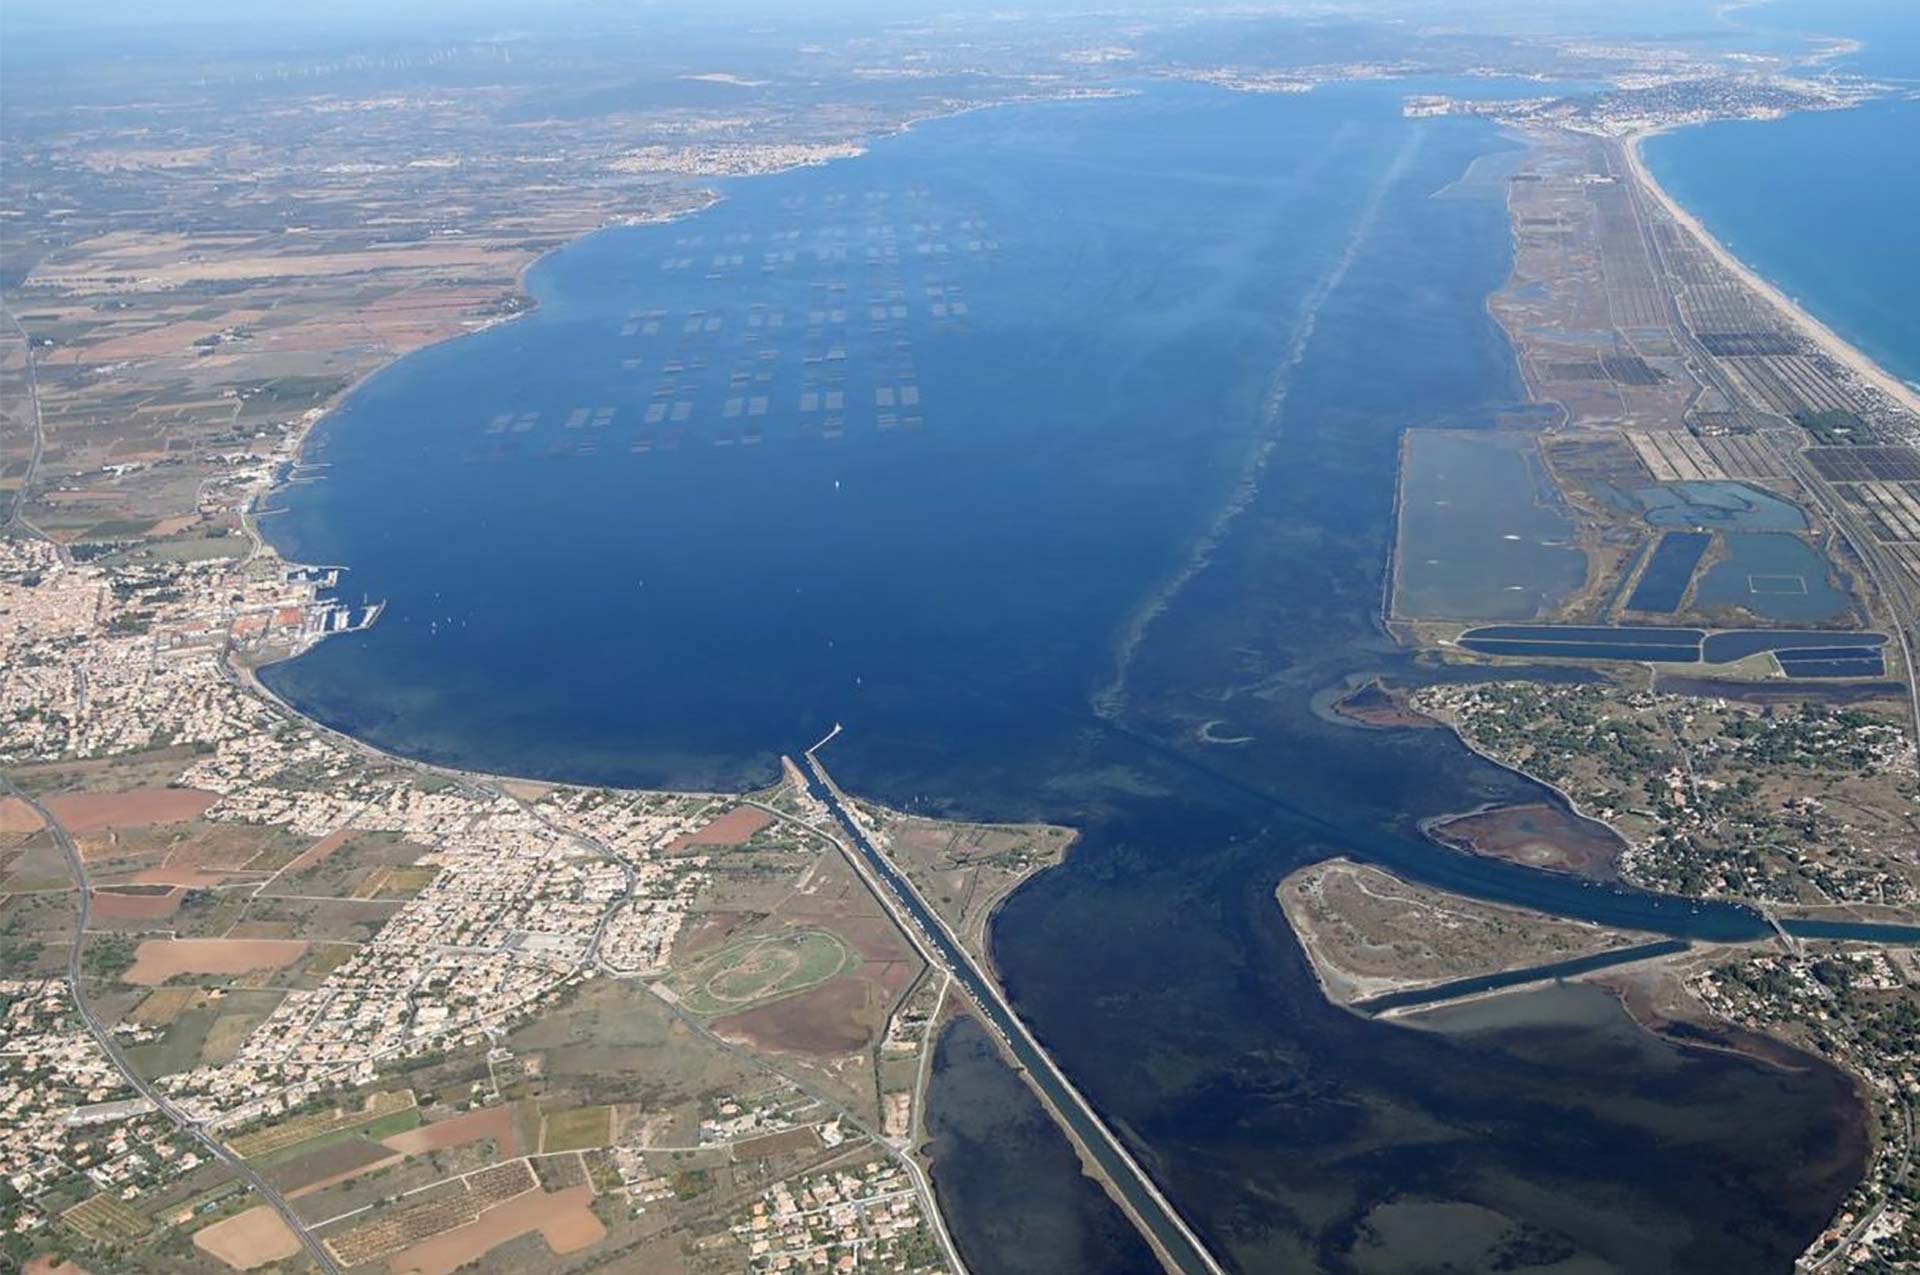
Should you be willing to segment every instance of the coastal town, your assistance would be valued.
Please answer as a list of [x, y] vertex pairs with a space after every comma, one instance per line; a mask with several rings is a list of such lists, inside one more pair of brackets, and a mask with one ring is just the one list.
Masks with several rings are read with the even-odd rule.
[[[282, 129], [274, 113], [162, 106], [168, 138], [235, 137], [237, 152], [139, 145], [55, 109], [8, 113], [8, 174], [38, 192], [4, 222], [8, 327], [0, 335], [0, 515], [0, 766], [17, 786], [0, 798], [8, 895], [0, 942], [7, 973], [7, 1262], [45, 1251], [182, 1270], [349, 1265], [373, 1253], [448, 1270], [529, 1235], [528, 1202], [585, 1188], [592, 1202], [536, 1251], [600, 1264], [640, 1248], [656, 1260], [737, 1271], [777, 1237], [781, 1269], [938, 1270], [953, 1265], [922, 1170], [900, 1167], [922, 1142], [919, 1094], [943, 998], [825, 837], [793, 830], [825, 814], [778, 791], [764, 794], [793, 824], [725, 796], [615, 792], [507, 782], [399, 764], [299, 720], [253, 682], [253, 669], [379, 621], [381, 600], [357, 598], [337, 569], [283, 563], [257, 536], [276, 483], [313, 481], [300, 444], [341, 392], [400, 353], [524, 314], [519, 272], [544, 251], [602, 225], [670, 219], [713, 202], [694, 178], [738, 177], [835, 162], [924, 115], [1081, 90], [1016, 78], [960, 98], [905, 82], [868, 105], [793, 113], [790, 100], [698, 109], [702, 96], [757, 98], [760, 80], [690, 74], [655, 108], [613, 131], [555, 119], [496, 129], [521, 90], [318, 98], [285, 166], [237, 177], [274, 193], [262, 206], [234, 196], [227, 159]], [[630, 1080], [610, 1084], [580, 1039], [521, 1047], [576, 1014], [609, 1041], [605, 1020], [634, 1025]], [[842, 956], [838, 968], [785, 969], [761, 942], [792, 931]], [[846, 1000], [864, 1008], [830, 1035], [807, 1034], [806, 997]], [[444, 1209], [388, 1202], [447, 1179], [475, 1188]], [[727, 1219], [751, 1200], [775, 1233], [729, 1238]], [[444, 62], [490, 75], [502, 53], [468, 46]], [[605, 1160], [566, 1176], [530, 1150]], [[214, 79], [212, 94], [301, 92]], [[769, 1068], [782, 1077], [774, 1109], [757, 1104]], [[71, 949], [78, 988], [59, 974]]]
[[[92, 922], [81, 964], [90, 1000], [107, 1007], [110, 1038], [136, 1056], [179, 1060], [150, 1077], [166, 1111], [137, 1092], [78, 1015], [66, 983], [50, 974], [76, 922], [69, 910], [9, 911], [6, 987], [7, 1180], [21, 1205], [10, 1230], [134, 1241], [177, 1226], [201, 1235], [241, 1217], [262, 1252], [298, 1249], [274, 1220], [249, 1215], [239, 1182], [199, 1204], [220, 1169], [176, 1122], [224, 1139], [247, 1159], [287, 1164], [349, 1130], [362, 1145], [435, 1128], [419, 1101], [381, 1098], [454, 1059], [482, 1069], [481, 1100], [499, 1102], [516, 1028], [558, 1011], [592, 981], [621, 981], [671, 1020], [668, 973], [688, 966], [686, 933], [738, 877], [821, 878], [819, 844], [801, 850], [766, 831], [775, 821], [735, 798], [508, 784], [392, 763], [299, 721], [245, 683], [246, 661], [263, 639], [293, 649], [328, 632], [321, 578], [261, 553], [243, 562], [113, 565], [71, 562], [50, 542], [11, 538], [0, 551], [5, 765], [45, 795], [0, 803], [15, 862], [55, 869], [51, 818], [67, 826], [87, 861]], [[730, 1156], [735, 1145], [794, 1140], [844, 1156], [858, 1144], [887, 1153], [856, 1172], [771, 1188], [742, 1238], [767, 1269], [944, 1270], [922, 1180], [897, 1165], [919, 1115], [903, 1100], [861, 1118], [802, 1087], [784, 1120], [759, 1105], [702, 1123], [700, 1144]], [[312, 1219], [320, 1241], [341, 1260], [497, 1221], [535, 1182], [524, 1170], [452, 1210], [421, 1211], [375, 1233], [357, 1210], [352, 1232]], [[115, 759], [147, 785], [62, 796], [63, 777], [99, 758]], [[636, 1143], [614, 1143], [609, 1122], [579, 1148], [645, 1162], [655, 1122], [635, 1112]], [[318, 1190], [384, 1164], [315, 1151]], [[644, 1200], [652, 1174], [607, 1173], [612, 1193]], [[737, 998], [742, 1011], [789, 993], [771, 982]], [[703, 1074], [702, 1042], [667, 1070]], [[932, 1030], [925, 1007], [886, 1034]], [[912, 1040], [907, 1096], [926, 1053]]]
[[1912, 1227], [1920, 1201], [1909, 1169], [1914, 1148], [1913, 1108], [1920, 1089], [1920, 968], [1910, 950], [1840, 947], [1800, 953], [1753, 954], [1719, 964], [1688, 977], [1687, 986], [1712, 1015], [1745, 1027], [1775, 1033], [1845, 1067], [1868, 1086], [1876, 1128], [1874, 1152], [1864, 1179], [1840, 1209], [1830, 1227], [1809, 1249], [1802, 1265], [1811, 1270], [1887, 1271], [1900, 1269], [1920, 1255], [1920, 1241]]
[[[1865, 918], [1904, 922], [1913, 916], [1920, 830], [1920, 783], [1903, 698], [1839, 708], [1815, 702], [1752, 703], [1730, 698], [1662, 693], [1604, 680], [1575, 686], [1502, 680], [1423, 688], [1409, 696], [1409, 706], [1452, 727], [1469, 746], [1554, 788], [1575, 812], [1612, 830], [1614, 851], [1598, 863], [1556, 862], [1555, 867], [1686, 897], [1729, 900], [1758, 907], [1768, 918]], [[1737, 1027], [1777, 1037], [1843, 1068], [1857, 1083], [1870, 1113], [1872, 1151], [1867, 1173], [1802, 1259], [1806, 1270], [1896, 1270], [1915, 1253], [1912, 1108], [1920, 1087], [1920, 969], [1908, 948], [1799, 939], [1782, 928], [1774, 942], [1686, 950], [1648, 962], [1661, 1018]], [[1377, 939], [1384, 927], [1348, 903], [1314, 922], [1317, 929], [1352, 927]], [[1517, 965], [1509, 944], [1453, 967], [1469, 974]], [[1477, 853], [1521, 854], [1528, 842], [1493, 838]]]
[[1403, 110], [1413, 118], [1456, 114], [1489, 116], [1512, 124], [1575, 128], [1619, 138], [1717, 120], [1774, 120], [1792, 112], [1846, 109], [1883, 94], [1887, 87], [1867, 81], [1778, 74], [1700, 74], [1683, 70], [1624, 84], [1597, 94], [1502, 103], [1437, 95], [1410, 96]]
[[[116, 1213], [115, 1202], [143, 1196], [173, 1175], [191, 1173], [205, 1158], [164, 1119], [155, 1115], [151, 1104], [135, 1096], [122, 1075], [78, 1021], [68, 988], [58, 979], [0, 980], [0, 1001], [5, 1007], [4, 1051], [0, 1053], [0, 1109], [11, 1133], [0, 1149], [0, 1177], [19, 1200], [38, 1201], [78, 1174], [84, 1177], [103, 1203], [79, 1215]], [[32, 1206], [11, 1222], [17, 1234], [47, 1225], [48, 1218]]]
[[[1266, 95], [1435, 73], [1490, 74], [1483, 50], [1279, 67], [1175, 58], [1053, 30], [932, 46], [905, 69], [868, 66], [887, 50], [807, 54], [861, 90], [783, 96], [744, 74], [676, 73], [620, 129], [525, 110], [500, 46], [461, 46], [422, 65], [486, 70], [486, 89], [303, 98], [315, 130], [184, 98], [149, 136], [112, 107], [81, 128], [47, 106], [7, 146], [35, 197], [5, 218], [0, 400], [0, 1266], [53, 1272], [460, 1271], [965, 1272], [930, 1182], [928, 1085], [942, 1031], [974, 1012], [795, 765], [758, 793], [651, 792], [483, 774], [391, 757], [299, 715], [260, 684], [258, 669], [381, 624], [384, 608], [341, 567], [285, 561], [261, 535], [287, 485], [326, 481], [304, 443], [353, 385], [402, 354], [525, 314], [522, 272], [544, 253], [600, 225], [670, 221], [721, 197], [699, 183], [839, 163], [921, 120], [989, 106], [1130, 96], [1103, 70]], [[1671, 687], [1653, 675], [1534, 681], [1469, 644], [1466, 616], [1406, 619], [1408, 647], [1449, 675], [1396, 701], [1611, 830], [1619, 852], [1591, 875], [1662, 893], [1756, 906], [1770, 919], [1907, 922], [1920, 910], [1920, 787], [1906, 640], [1920, 567], [1912, 475], [1885, 457], [1920, 440], [1905, 396], [1808, 338], [1726, 300], [1727, 278], [1680, 251], [1675, 274], [1741, 338], [1706, 351], [1650, 339], [1653, 274], [1616, 349], [1522, 349], [1534, 393], [1661, 484], [1746, 480], [1815, 512], [1794, 534], [1808, 546], [1844, 541], [1847, 623], [1884, 641], [1874, 674], [1798, 697], [1790, 660], [1741, 664], [1736, 687]], [[1842, 1068], [1861, 1085], [1874, 1139], [1865, 1177], [1802, 1261], [1807, 1270], [1891, 1271], [1920, 1255], [1912, 1176], [1920, 965], [1900, 946], [1804, 942], [1775, 938], [1675, 960], [1672, 981], [1700, 1019], [1766, 1034]], [[1578, 148], [1698, 122], [1847, 108], [1885, 92], [1868, 79], [1766, 68], [1738, 73], [1693, 54], [1567, 42], [1516, 47], [1505, 72], [1590, 71], [1611, 90], [1514, 104], [1415, 94], [1406, 116], [1479, 115], [1528, 132], [1583, 209], [1625, 218], [1636, 169]], [[1340, 1005], [1485, 972], [1626, 950], [1634, 937], [1473, 904], [1332, 858], [1280, 889], [1325, 992]], [[847, 798], [850, 823], [985, 969], [994, 910], [1074, 844], [1069, 828], [938, 820]], [[1613, 539], [1576, 603], [1623, 613], [1662, 533], [1583, 522], [1587, 544]], [[1710, 613], [1699, 589], [1733, 549], [1721, 535], [1671, 614], [1766, 626], [1765, 598]], [[1522, 842], [1538, 867], [1541, 838], [1497, 825], [1428, 828], [1468, 854]], [[1513, 204], [1517, 232], [1567, 244], [1579, 217]], [[1346, 974], [1328, 977], [1313, 927], [1346, 945]], [[1686, 404], [1644, 437], [1662, 394]], [[1618, 269], [1618, 227], [1594, 259]]]
[[777, 1272], [880, 1270], [923, 1271], [943, 1269], [911, 1184], [897, 1167], [870, 1161], [776, 1185], [751, 1206], [747, 1216], [735, 1224], [735, 1234], [744, 1242], [754, 1271]]
[[1624, 839], [1617, 863], [1620, 878], [1644, 888], [1698, 898], [1734, 898], [1817, 914], [1855, 905], [1901, 915], [1920, 895], [1920, 780], [1912, 738], [1896, 702], [1875, 710], [1805, 703], [1777, 706], [1628, 689], [1604, 683], [1577, 685], [1498, 682], [1422, 688], [1410, 700], [1415, 708], [1455, 727], [1472, 747], [1561, 791], [1576, 810], [1613, 828]]

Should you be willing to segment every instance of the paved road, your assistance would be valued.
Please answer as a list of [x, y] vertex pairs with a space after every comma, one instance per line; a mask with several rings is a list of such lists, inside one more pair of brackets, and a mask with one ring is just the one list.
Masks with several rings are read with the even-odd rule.
[[12, 495], [5, 519], [0, 519], [0, 529], [17, 528], [36, 536], [40, 533], [21, 516], [31, 492], [31, 488], [43, 458], [44, 446], [44, 427], [37, 391], [37, 377], [31, 339], [10, 310], [0, 307], [0, 312], [22, 341], [25, 353], [24, 371], [30, 440], [28, 459], [19, 484]]
[[1802, 483], [1862, 561], [1871, 582], [1889, 611], [1892, 633], [1902, 653], [1914, 729], [1920, 736], [1920, 675], [1915, 674], [1913, 633], [1920, 632], [1919, 612], [1907, 586], [1907, 572], [1902, 565], [1892, 560], [1872, 529], [1864, 524], [1857, 509], [1840, 496], [1808, 461], [1802, 447], [1788, 445], [1779, 449]]
[[15, 797], [31, 807], [45, 824], [67, 860], [78, 890], [75, 931], [68, 958], [68, 976], [77, 1009], [89, 1032], [131, 1087], [214, 1157], [227, 1165], [276, 1211], [302, 1243], [318, 1267], [329, 1275], [339, 1275], [340, 1267], [277, 1190], [196, 1121], [137, 1073], [104, 1023], [95, 1015], [86, 998], [82, 967], [85, 937], [90, 918], [91, 886], [83, 861], [67, 830], [39, 800], [16, 786], [6, 775], [0, 773], [0, 794]]
[[[1806, 437], [1796, 424], [1781, 429], [1782, 421], [1757, 408], [1742, 389], [1734, 384], [1719, 361], [1698, 339], [1678, 300], [1679, 277], [1653, 230], [1654, 218], [1667, 216], [1645, 186], [1648, 179], [1630, 151], [1617, 146], [1614, 163], [1625, 174], [1644, 254], [1655, 277], [1666, 285], [1659, 289], [1670, 327], [1688, 357], [1688, 364], [1730, 404], [1745, 423], [1792, 469], [1823, 514], [1854, 550], [1875, 590], [1889, 612], [1892, 634], [1903, 655], [1913, 728], [1920, 733], [1920, 676], [1915, 672], [1913, 634], [1920, 631], [1920, 607], [1908, 592], [1905, 570], [1890, 557], [1855, 509], [1821, 477], [1804, 455]], [[1706, 252], [1705, 246], [1696, 245], [1693, 251]], [[1692, 240], [1683, 226], [1681, 237]]]
[[932, 963], [943, 966], [1019, 1063], [1027, 1078], [1101, 1170], [1162, 1257], [1179, 1275], [1225, 1275], [1224, 1268], [1170, 1203], [1147, 1172], [1052, 1059], [946, 924], [923, 902], [914, 886], [878, 851], [848, 813], [825, 770], [814, 755], [817, 745], [804, 754], [811, 770], [805, 776], [810, 794], [825, 805], [847, 837], [841, 846], [903, 928]]
[[[1823, 1254], [1803, 1261], [1807, 1270], [1821, 1270], [1852, 1249], [1881, 1218], [1891, 1202], [1891, 1190], [1877, 1203], [1863, 1214], [1858, 1221]], [[1906, 1103], [1903, 1108], [1906, 1133], [1901, 1162], [1891, 1178], [1892, 1186], [1897, 1187], [1904, 1183], [1911, 1165], [1914, 1131], [1912, 1105]]]
[[[930, 1182], [912, 1149], [911, 1139], [904, 1140], [906, 1146], [875, 1134], [881, 1141], [895, 1148], [895, 1158], [911, 1175], [922, 1198], [928, 1221], [954, 1275], [970, 1275], [953, 1239]], [[776, 807], [751, 798], [744, 798], [744, 803], [801, 832], [830, 842], [844, 854], [848, 849], [830, 834]], [[747, 1054], [755, 1065], [770, 1069], [818, 1100], [842, 1112], [852, 1124], [863, 1127], [858, 1117], [796, 1075], [789, 1075], [757, 1055]], [[927, 1077], [931, 1069], [931, 1060], [928, 1055], [933, 1025], [940, 1018], [937, 1006], [923, 1046], [914, 1095], [914, 1109], [924, 1114]], [[706, 1033], [705, 1024], [675, 1004], [675, 1012], [698, 1031]], [[733, 1050], [734, 1046], [718, 1037], [712, 1037], [722, 1048]], [[924, 1119], [923, 1114], [916, 1122], [916, 1129]], [[943, 992], [939, 1005], [945, 1005]]]

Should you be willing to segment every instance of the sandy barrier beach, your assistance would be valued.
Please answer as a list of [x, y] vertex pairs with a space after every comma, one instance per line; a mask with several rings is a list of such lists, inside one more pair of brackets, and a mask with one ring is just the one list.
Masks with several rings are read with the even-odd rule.
[[1661, 126], [1637, 132], [1623, 139], [1623, 150], [1632, 176], [1676, 222], [1680, 224], [1727, 269], [1776, 307], [1793, 325], [1813, 340], [1822, 351], [1915, 414], [1920, 416], [1920, 393], [1891, 375], [1727, 250], [1694, 216], [1675, 201], [1654, 178], [1641, 159], [1640, 146], [1647, 139], [1669, 130]]

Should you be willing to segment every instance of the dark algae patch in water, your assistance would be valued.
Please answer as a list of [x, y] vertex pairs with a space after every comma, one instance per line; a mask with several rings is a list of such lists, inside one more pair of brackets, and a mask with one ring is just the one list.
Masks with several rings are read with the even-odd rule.
[[1794, 531], [1807, 527], [1805, 515], [1791, 502], [1745, 483], [1729, 481], [1682, 481], [1634, 490], [1632, 495], [1645, 512], [1645, 520], [1654, 527], [1706, 527], [1742, 531]]
[[1161, 1267], [1131, 1223], [1096, 1182], [1084, 1176], [1073, 1147], [1024, 1082], [1004, 1063], [985, 1031], [970, 1017], [946, 1026], [938, 1040], [926, 1119], [932, 1141], [933, 1179], [963, 1258], [972, 1270], [1010, 1275], [1052, 1275], [1056, 1272], [1100, 1272], [1115, 1275], [1158, 1275]]
[[[1442, 1034], [1365, 1021], [1325, 1005], [1272, 896], [1300, 863], [1345, 853], [1424, 884], [1678, 938], [1759, 938], [1762, 921], [1446, 849], [1421, 835], [1423, 820], [1547, 796], [1436, 730], [1365, 729], [1319, 708], [1328, 689], [1415, 672], [1379, 626], [1402, 431], [1482, 429], [1521, 398], [1511, 352], [1484, 307], [1511, 264], [1499, 183], [1431, 198], [1507, 142], [1481, 121], [1403, 119], [1396, 85], [1273, 96], [1158, 90], [1124, 101], [996, 110], [924, 125], [852, 162], [734, 185], [725, 204], [684, 223], [607, 232], [558, 253], [531, 277], [541, 308], [523, 321], [410, 358], [363, 388], [314, 440], [327, 477], [286, 491], [268, 529], [291, 556], [347, 566], [346, 588], [391, 602], [380, 624], [267, 673], [302, 708], [398, 751], [514, 773], [639, 784], [747, 785], [842, 721], [831, 765], [848, 790], [923, 812], [1071, 823], [1085, 832], [1068, 859], [1010, 897], [991, 932], [997, 968], [1036, 1033], [1228, 1264], [1243, 1272], [1417, 1269], [1442, 1229], [1467, 1268], [1550, 1269], [1568, 1253], [1617, 1271], [1785, 1271], [1857, 1175], [1864, 1153], [1846, 1085], [1817, 1064], [1793, 1071], [1657, 1042], [1618, 1013], [1569, 1018], [1532, 996], [1500, 1027]], [[1135, 1270], [1139, 1242], [989, 1109], [994, 1075], [958, 1035], [945, 1041], [932, 1096], [939, 1196], [978, 1271], [1027, 1269], [1032, 1252], [1067, 1255], [1052, 1269]]]

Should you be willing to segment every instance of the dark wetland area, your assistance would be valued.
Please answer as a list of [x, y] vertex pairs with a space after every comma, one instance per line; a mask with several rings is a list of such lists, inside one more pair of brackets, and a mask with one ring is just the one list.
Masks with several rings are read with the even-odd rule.
[[1676, 531], [1663, 533], [1625, 605], [1625, 610], [1650, 613], [1672, 613], [1678, 609], [1684, 597], [1696, 566], [1711, 543], [1711, 535], [1703, 532]]
[[[381, 623], [267, 672], [272, 688], [323, 721], [409, 755], [516, 774], [653, 786], [756, 785], [837, 721], [847, 727], [827, 759], [847, 789], [918, 811], [1067, 822], [1086, 834], [1068, 859], [1009, 898], [991, 931], [995, 958], [1018, 1009], [1223, 1259], [1239, 1270], [1786, 1271], [1859, 1172], [1865, 1140], [1845, 1079], [1814, 1059], [1787, 1069], [1652, 1037], [1603, 996], [1548, 991], [1428, 1015], [1418, 1031], [1326, 1005], [1272, 894], [1301, 862], [1344, 853], [1441, 887], [1682, 938], [1757, 935], [1759, 920], [1469, 855], [1424, 838], [1423, 819], [1546, 795], [1433, 730], [1366, 729], [1315, 709], [1327, 689], [1411, 670], [1380, 625], [1402, 431], [1483, 429], [1521, 395], [1510, 351], [1483, 304], [1508, 273], [1508, 229], [1498, 183], [1434, 199], [1477, 159], [1514, 145], [1479, 121], [1402, 119], [1399, 85], [1284, 96], [1157, 90], [1127, 100], [999, 109], [923, 125], [854, 161], [733, 184], [724, 203], [681, 223], [606, 231], [556, 253], [531, 275], [533, 316], [406, 359], [359, 390], [310, 443], [324, 477], [284, 489], [263, 525], [289, 558], [347, 566], [345, 589], [390, 602]], [[974, 1270], [1147, 1270], [1140, 1243], [971, 1027], [942, 1040], [930, 1105], [939, 1196]]]

